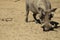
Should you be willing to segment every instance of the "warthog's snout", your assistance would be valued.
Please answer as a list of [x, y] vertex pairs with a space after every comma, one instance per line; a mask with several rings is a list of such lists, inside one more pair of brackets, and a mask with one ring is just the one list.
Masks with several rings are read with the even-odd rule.
[[43, 27], [43, 31], [47, 31], [55, 29], [52, 27], [48, 28], [50, 27]]
[[48, 24], [47, 26], [46, 24], [42, 26], [44, 32], [45, 31], [54, 30], [53, 25]]

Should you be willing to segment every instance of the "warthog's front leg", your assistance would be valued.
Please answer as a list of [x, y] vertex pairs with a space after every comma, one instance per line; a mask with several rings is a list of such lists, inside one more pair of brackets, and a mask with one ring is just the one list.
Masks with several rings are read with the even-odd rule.
[[25, 21], [28, 22], [28, 18], [29, 12], [29, 7], [30, 6], [26, 5], [26, 17]]
[[36, 18], [36, 15], [38, 14], [34, 13], [33, 15], [33, 19], [34, 18], [36, 23], [40, 23], [40, 20]]

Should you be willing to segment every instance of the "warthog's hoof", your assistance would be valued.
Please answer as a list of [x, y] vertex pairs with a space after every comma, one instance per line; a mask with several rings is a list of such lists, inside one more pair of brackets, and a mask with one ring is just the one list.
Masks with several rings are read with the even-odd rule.
[[28, 21], [24, 21], [27, 23], [28, 23]]
[[25, 22], [28, 22], [28, 19], [26, 19]]

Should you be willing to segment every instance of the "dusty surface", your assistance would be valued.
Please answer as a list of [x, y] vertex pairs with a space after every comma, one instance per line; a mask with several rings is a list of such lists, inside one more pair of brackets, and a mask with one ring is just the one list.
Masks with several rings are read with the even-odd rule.
[[[25, 21], [25, 14], [26, 16], [25, 11], [25, 0], [0, 0], [0, 40], [60, 40], [60, 28], [56, 29], [53, 29], [56, 31], [43, 32], [41, 27], [40, 24], [36, 24], [35, 22], [31, 22], [27, 23]], [[53, 8], [57, 7], [58, 8], [56, 12], [55, 13], [53, 20], [60, 23], [60, 0], [51, 0], [51, 3]], [[29, 21], [32, 21], [33, 19], [32, 14], [33, 13], [29, 14]], [[6, 19], [7, 19], [7, 20], [6, 21]]]

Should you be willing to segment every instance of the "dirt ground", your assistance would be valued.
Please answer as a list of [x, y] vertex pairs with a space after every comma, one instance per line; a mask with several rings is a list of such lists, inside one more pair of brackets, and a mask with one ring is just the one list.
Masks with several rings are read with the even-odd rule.
[[[31, 22], [27, 23], [25, 21], [25, 16], [26, 18], [25, 14], [26, 16], [25, 7], [25, 0], [0, 0], [0, 40], [60, 40], [60, 28], [54, 29], [56, 31], [43, 32], [43, 29], [41, 28], [41, 24], [36, 24], [35, 22]], [[57, 22], [60, 23], [60, 0], [50, 0], [51, 3], [53, 8], [57, 8], [56, 7], [58, 8], [56, 12], [55, 13], [54, 17], [55, 18], [51, 19]], [[29, 14], [29, 21], [30, 21], [34, 20], [32, 16], [32, 14], [30, 11], [31, 14]], [[59, 25], [60, 25], [60, 24], [59, 24]]]

